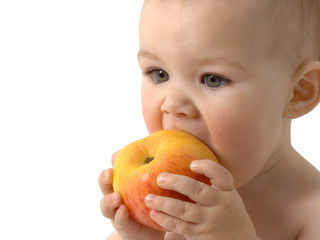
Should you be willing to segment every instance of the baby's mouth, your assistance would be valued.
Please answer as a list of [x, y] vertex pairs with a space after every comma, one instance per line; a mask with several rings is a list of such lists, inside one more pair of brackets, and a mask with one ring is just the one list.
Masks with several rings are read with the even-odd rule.
[[201, 132], [196, 129], [192, 130], [194, 129], [190, 130], [192, 131], [181, 128], [163, 128], [166, 129], [177, 130], [186, 132], [192, 135], [198, 139], [202, 142], [213, 152], [214, 152], [212, 146], [213, 145], [209, 143], [211, 142], [207, 140], [208, 138], [203, 137], [203, 133], [202, 135]]

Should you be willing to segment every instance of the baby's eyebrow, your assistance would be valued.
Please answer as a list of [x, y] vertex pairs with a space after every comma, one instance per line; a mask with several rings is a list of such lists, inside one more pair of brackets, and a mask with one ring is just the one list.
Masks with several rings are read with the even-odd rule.
[[143, 50], [139, 50], [137, 56], [138, 60], [140, 59], [138, 58], [144, 57], [148, 58], [153, 59], [157, 58], [155, 55], [147, 51]]
[[213, 65], [229, 65], [236, 68], [244, 70], [246, 69], [242, 64], [236, 61], [231, 60], [223, 56], [216, 56], [212, 57], [209, 57], [201, 59], [200, 57], [199, 63], [200, 61], [202, 64]]
[[[205, 57], [197, 57], [196, 56], [195, 61], [197, 61], [201, 64], [208, 65], [228, 65], [235, 68], [243, 70], [246, 70], [246, 68], [240, 63], [236, 61], [232, 60], [229, 59], [223, 56], [207, 56]], [[138, 60], [142, 57], [143, 57], [151, 59], [159, 59], [157, 56], [148, 51], [143, 50], [139, 50], [138, 55], [137, 53]]]

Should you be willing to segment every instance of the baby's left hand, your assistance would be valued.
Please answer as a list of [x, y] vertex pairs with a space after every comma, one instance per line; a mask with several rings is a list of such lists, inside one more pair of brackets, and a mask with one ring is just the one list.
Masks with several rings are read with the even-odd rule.
[[208, 185], [185, 176], [165, 173], [160, 174], [157, 180], [160, 187], [166, 189], [175, 191], [187, 196], [196, 203], [191, 203], [172, 198], [152, 195], [150, 194], [146, 196], [146, 204], [149, 208], [153, 209], [150, 214], [153, 220], [166, 229], [184, 236], [188, 240], [204, 240], [213, 239], [217, 240], [234, 239], [243, 239], [250, 240], [256, 238], [255, 230], [252, 222], [246, 210], [242, 200], [235, 188], [233, 182], [233, 178], [230, 172], [218, 163], [208, 160], [198, 160], [191, 163], [191, 168], [195, 173], [203, 174], [211, 179], [212, 186]]

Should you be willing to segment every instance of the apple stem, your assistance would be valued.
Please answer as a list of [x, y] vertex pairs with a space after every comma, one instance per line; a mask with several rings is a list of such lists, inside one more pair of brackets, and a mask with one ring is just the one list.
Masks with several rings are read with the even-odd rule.
[[144, 162], [146, 164], [150, 163], [153, 159], [154, 161], [154, 157], [147, 157]]

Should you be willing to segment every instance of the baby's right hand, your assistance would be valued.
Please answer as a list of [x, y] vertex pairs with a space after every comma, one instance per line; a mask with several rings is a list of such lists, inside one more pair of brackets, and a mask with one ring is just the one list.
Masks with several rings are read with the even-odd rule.
[[[113, 225], [123, 240], [138, 240], [146, 239], [164, 240], [164, 232], [154, 230], [142, 225], [131, 218], [128, 211], [127, 207], [123, 204], [122, 199], [119, 193], [113, 191], [112, 183], [113, 173], [113, 168], [108, 168], [110, 169], [105, 170], [100, 174], [98, 182], [102, 192], [104, 196], [100, 203], [100, 207], [103, 215], [107, 218], [111, 219]], [[114, 162], [118, 152], [112, 155], [112, 166]]]

